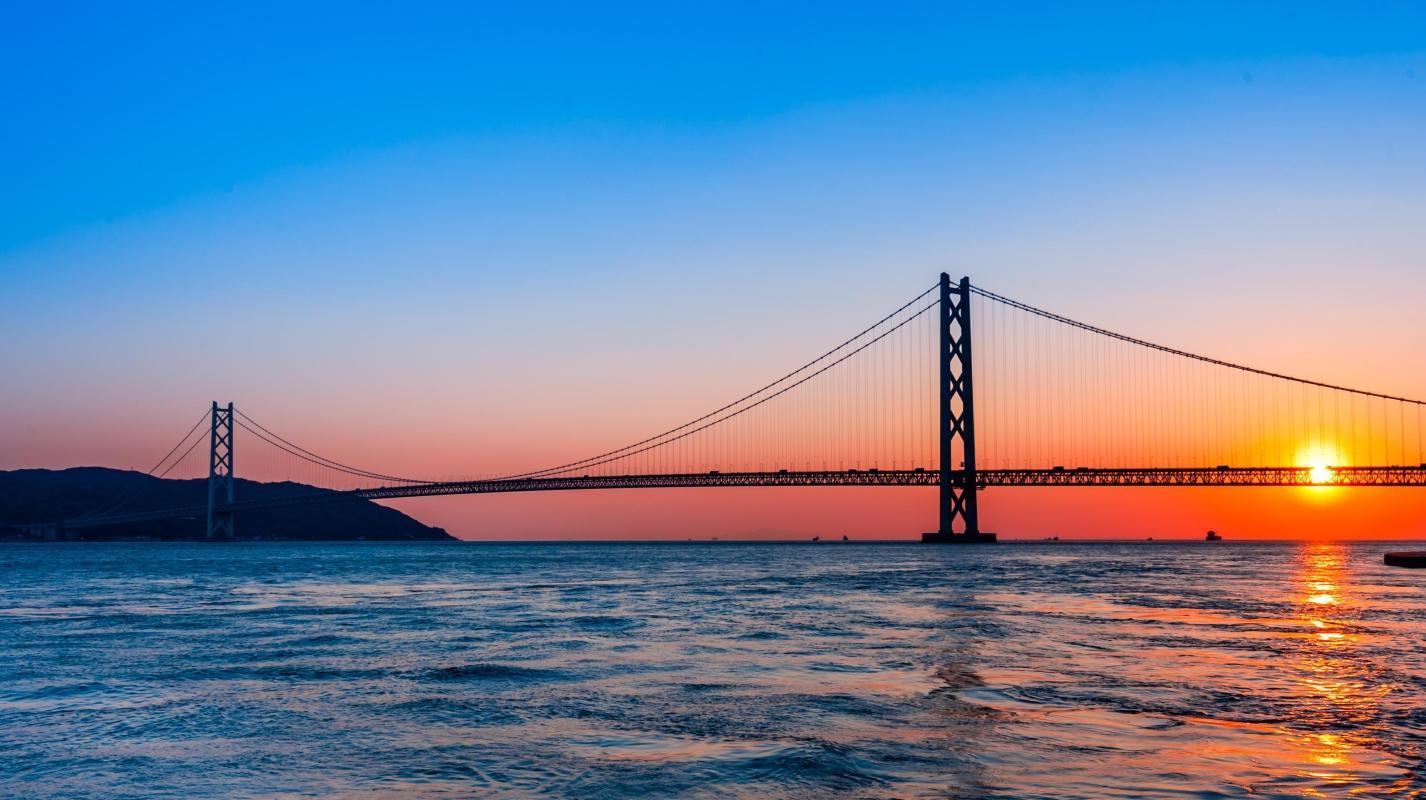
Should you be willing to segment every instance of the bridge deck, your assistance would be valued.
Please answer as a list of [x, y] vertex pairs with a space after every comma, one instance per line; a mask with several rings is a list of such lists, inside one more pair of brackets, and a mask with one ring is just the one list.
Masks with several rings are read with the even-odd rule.
[[[357, 499], [376, 500], [451, 495], [571, 490], [725, 487], [891, 486], [937, 486], [940, 474], [933, 470], [871, 470], [816, 471], [720, 472], [607, 476], [587, 476], [445, 482], [388, 486], [348, 491], [316, 492], [285, 498], [233, 503], [220, 509], [235, 511]], [[1426, 487], [1426, 465], [1415, 467], [1406, 466], [1333, 468], [1327, 481], [1314, 481], [1310, 467], [1273, 467], [1073, 469], [993, 469], [977, 471], [977, 483], [982, 488], [1032, 486], [1058, 487], [1231, 486], [1285, 487], [1339, 486]], [[73, 529], [184, 517], [200, 517], [207, 513], [204, 505], [65, 522], [64, 527]]]
[[[586, 489], [724, 487], [759, 486], [937, 486], [940, 474], [933, 470], [868, 470], [834, 471], [716, 472], [700, 473], [562, 477], [418, 484], [359, 490], [356, 494], [369, 500], [422, 496]], [[1345, 467], [1333, 469], [1329, 481], [1313, 481], [1311, 468], [1296, 467], [1073, 469], [994, 469], [977, 471], [977, 483], [981, 488], [1019, 486], [1426, 486], [1426, 467]]]

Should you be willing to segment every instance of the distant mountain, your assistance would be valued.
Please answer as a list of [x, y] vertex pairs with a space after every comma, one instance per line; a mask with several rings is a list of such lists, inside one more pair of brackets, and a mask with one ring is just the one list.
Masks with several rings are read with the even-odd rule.
[[[30, 469], [0, 472], [0, 539], [26, 538], [22, 525], [75, 518], [122, 498], [127, 498], [115, 513], [206, 505], [207, 480], [165, 480], [137, 472], [95, 467], [81, 467], [61, 470]], [[398, 511], [366, 500], [347, 499], [338, 501], [238, 512], [235, 533], [240, 540], [453, 540], [443, 529], [427, 526]], [[205, 520], [202, 513], [190, 517], [69, 531], [68, 538], [87, 540], [144, 539], [191, 540], [204, 538]], [[325, 490], [297, 483], [261, 483], [238, 479], [234, 491], [240, 502], [321, 492]]]

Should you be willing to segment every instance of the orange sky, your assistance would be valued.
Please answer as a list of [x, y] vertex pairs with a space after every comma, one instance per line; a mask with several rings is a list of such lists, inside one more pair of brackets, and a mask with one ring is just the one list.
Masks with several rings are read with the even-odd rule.
[[[858, 539], [911, 539], [936, 526], [936, 491], [929, 488], [733, 488], [584, 491], [410, 499], [391, 502], [392, 506], [467, 539], [526, 539], [761, 538], [776, 539], [849, 536]], [[1426, 539], [1426, 490], [1405, 488], [1071, 488], [996, 488], [981, 494], [982, 527], [1006, 538], [1039, 538], [1052, 535], [1081, 538], [1201, 538], [1211, 528], [1228, 538], [1321, 539]]]

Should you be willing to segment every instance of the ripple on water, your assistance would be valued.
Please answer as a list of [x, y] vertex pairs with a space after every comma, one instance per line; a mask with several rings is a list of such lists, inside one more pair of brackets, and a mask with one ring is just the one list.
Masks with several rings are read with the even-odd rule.
[[485, 680], [528, 681], [557, 680], [564, 676], [560, 671], [555, 670], [485, 662], [479, 662], [435, 668], [423, 671], [420, 676], [426, 680], [441, 681], [476, 681]]
[[777, 797], [1154, 798], [1426, 795], [1419, 767], [1425, 754], [1426, 585], [1380, 566], [1381, 545], [1154, 545], [1151, 561], [1139, 545], [1059, 545], [962, 550], [893, 545], [846, 548], [741, 545], [85, 545], [22, 545], [0, 548], [0, 753], [0, 796], [194, 798], [226, 796]]

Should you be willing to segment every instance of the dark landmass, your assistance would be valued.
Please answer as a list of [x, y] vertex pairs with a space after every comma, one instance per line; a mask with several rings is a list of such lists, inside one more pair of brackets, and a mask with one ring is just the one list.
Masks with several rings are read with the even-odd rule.
[[[138, 472], [95, 467], [83, 467], [60, 470], [33, 469], [0, 472], [0, 539], [36, 538], [23, 525], [73, 519], [124, 497], [128, 498], [114, 513], [201, 506], [207, 503], [207, 480], [171, 480], [155, 478]], [[237, 540], [453, 540], [443, 529], [427, 526], [398, 511], [360, 498], [285, 507], [239, 511], [236, 520]], [[95, 541], [139, 539], [174, 540], [203, 540], [206, 521], [203, 512], [189, 517], [65, 531], [64, 538]], [[241, 501], [319, 493], [325, 490], [297, 483], [262, 483], [237, 479], [235, 495]]]

